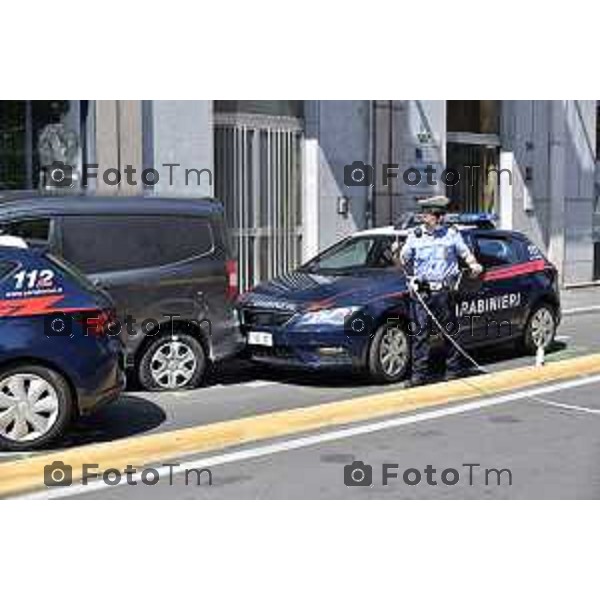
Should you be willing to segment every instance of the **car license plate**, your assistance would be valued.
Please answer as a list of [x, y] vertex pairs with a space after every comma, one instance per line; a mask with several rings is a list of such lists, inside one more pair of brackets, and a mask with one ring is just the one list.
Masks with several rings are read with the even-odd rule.
[[271, 333], [264, 332], [250, 331], [248, 334], [248, 344], [252, 345], [256, 345], [272, 347], [273, 345], [273, 337]]

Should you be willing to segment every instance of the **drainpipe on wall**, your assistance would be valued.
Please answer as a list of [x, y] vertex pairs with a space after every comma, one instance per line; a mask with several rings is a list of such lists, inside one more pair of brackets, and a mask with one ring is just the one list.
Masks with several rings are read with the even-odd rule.
[[565, 153], [564, 146], [566, 101], [550, 101], [549, 119], [548, 160], [548, 190], [550, 210], [549, 237], [548, 255], [550, 259], [558, 269], [560, 284], [565, 283], [564, 262], [565, 244], [564, 240], [565, 232], [565, 208], [564, 185]]
[[[375, 161], [375, 114], [374, 100], [369, 101], [368, 132], [368, 160], [369, 164], [376, 168]], [[373, 226], [375, 218], [374, 211], [374, 186], [372, 185], [367, 187], [367, 200], [365, 214], [365, 228], [369, 229]]]

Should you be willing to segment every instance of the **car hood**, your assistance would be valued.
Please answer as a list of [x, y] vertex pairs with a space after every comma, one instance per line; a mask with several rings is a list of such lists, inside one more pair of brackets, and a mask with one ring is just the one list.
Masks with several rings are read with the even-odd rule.
[[400, 271], [388, 270], [347, 275], [314, 273], [295, 271], [261, 284], [241, 296], [238, 302], [242, 307], [252, 307], [269, 308], [275, 310], [300, 310], [321, 305], [324, 308], [336, 306], [362, 306], [378, 298], [408, 291], [406, 278]]

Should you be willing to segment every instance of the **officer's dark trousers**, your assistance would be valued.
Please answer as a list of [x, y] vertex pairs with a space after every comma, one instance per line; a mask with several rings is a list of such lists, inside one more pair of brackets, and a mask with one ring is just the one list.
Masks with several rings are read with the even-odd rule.
[[[412, 321], [410, 328], [412, 347], [412, 381], [416, 383], [423, 383], [431, 378], [432, 359], [430, 338], [432, 334], [439, 333], [439, 329], [433, 322], [417, 298], [413, 294], [412, 301]], [[421, 296], [438, 321], [455, 339], [459, 327], [450, 293], [446, 290], [428, 293], [422, 293]], [[465, 369], [465, 359], [455, 347], [443, 336], [444, 347], [442, 351], [441, 360], [445, 360], [446, 366], [446, 375], [450, 377], [459, 376]]]

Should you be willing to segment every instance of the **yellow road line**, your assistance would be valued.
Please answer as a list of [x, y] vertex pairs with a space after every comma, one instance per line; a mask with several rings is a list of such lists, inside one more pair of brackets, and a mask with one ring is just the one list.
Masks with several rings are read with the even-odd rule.
[[101, 471], [111, 468], [123, 470], [129, 465], [136, 467], [155, 464], [182, 457], [254, 442], [395, 415], [402, 413], [488, 395], [494, 395], [533, 385], [591, 374], [600, 373], [600, 353], [548, 364], [542, 368], [526, 367], [483, 375], [468, 379], [405, 390], [398, 390], [312, 406], [275, 412], [178, 430], [89, 445], [35, 456], [25, 460], [0, 463], [0, 497], [14, 495], [45, 487], [43, 481], [44, 466], [56, 460], [72, 466], [74, 483], [81, 478], [81, 465], [90, 463], [99, 465], [96, 470]]

